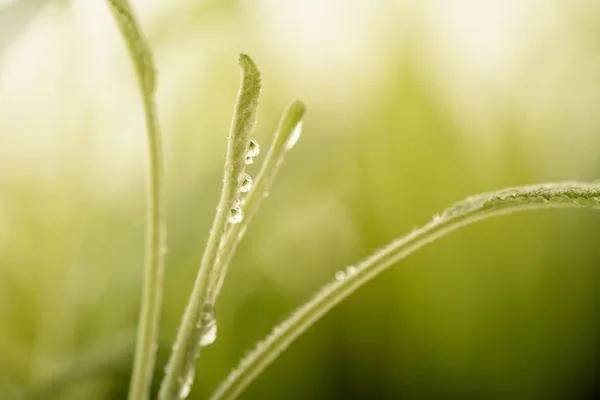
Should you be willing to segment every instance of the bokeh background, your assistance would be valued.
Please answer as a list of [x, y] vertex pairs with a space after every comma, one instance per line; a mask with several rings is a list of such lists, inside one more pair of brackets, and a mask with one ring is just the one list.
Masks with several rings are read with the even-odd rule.
[[[203, 351], [191, 399], [204, 399], [253, 344], [341, 269], [426, 221], [451, 203], [473, 193], [543, 181], [600, 178], [600, 2], [593, 0], [432, 0], [425, 1], [261, 0], [140, 0], [133, 2], [155, 53], [159, 76], [158, 102], [166, 149], [169, 245], [158, 371], [159, 378], [192, 284], [217, 202], [229, 122], [239, 82], [238, 52], [250, 53], [263, 72], [263, 91], [255, 137], [266, 148], [280, 115], [291, 99], [303, 99], [309, 109], [301, 140], [287, 158], [276, 183], [238, 250], [218, 305], [219, 339]], [[125, 399], [139, 302], [144, 247], [146, 143], [139, 94], [126, 51], [103, 0], [0, 0], [0, 398], [83, 399]], [[592, 211], [557, 210], [514, 215], [473, 225], [438, 241], [386, 271], [333, 310], [286, 351], [243, 395], [242, 399], [443, 399], [590, 399], [599, 394], [600, 326], [600, 215]]]

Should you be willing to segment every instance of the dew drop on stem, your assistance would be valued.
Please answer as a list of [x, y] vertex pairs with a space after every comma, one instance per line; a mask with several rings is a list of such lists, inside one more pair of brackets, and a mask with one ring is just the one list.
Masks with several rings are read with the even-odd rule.
[[259, 143], [255, 140], [250, 140], [248, 146], [246, 154], [246, 156], [252, 158], [258, 156], [260, 152], [260, 148]]
[[252, 188], [253, 184], [253, 182], [251, 178], [248, 174], [244, 173], [241, 178], [240, 181], [240, 185], [239, 190], [241, 193], [245, 193], [249, 192]]
[[228, 220], [229, 223], [236, 224], [240, 223], [243, 219], [243, 212], [240, 207], [237, 205], [230, 209]]
[[207, 325], [202, 328], [202, 334], [199, 342], [201, 347], [207, 346], [211, 344], [216, 340], [217, 334], [217, 327], [216, 320], [214, 319], [207, 324]]
[[301, 135], [302, 129], [302, 121], [300, 121], [294, 128], [292, 132], [288, 138], [285, 144], [285, 150], [287, 151], [294, 147], [295, 145], [298, 141]]
[[597, 199], [593, 198], [594, 197], [590, 198], [580, 197], [582, 198], [575, 199], [575, 203], [582, 207], [586, 208], [595, 206], [597, 203]]
[[179, 400], [183, 400], [187, 398], [191, 390], [195, 376], [195, 372], [194, 368], [190, 368], [183, 376], [179, 378], [179, 385], [180, 385], [178, 394]]
[[217, 336], [217, 326], [215, 312], [213, 306], [209, 304], [205, 304], [202, 309], [200, 317], [197, 326], [200, 330], [200, 334], [199, 345], [202, 347], [207, 346], [211, 344], [216, 340]]

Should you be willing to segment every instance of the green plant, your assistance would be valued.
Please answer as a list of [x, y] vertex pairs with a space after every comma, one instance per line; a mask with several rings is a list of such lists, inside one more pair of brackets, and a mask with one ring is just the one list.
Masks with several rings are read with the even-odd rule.
[[210, 292], [215, 290], [211, 282], [220, 280], [215, 275], [218, 270], [219, 258], [218, 260], [219, 248], [225, 246], [223, 239], [228, 226], [242, 222], [243, 216], [240, 193], [249, 191], [252, 185], [252, 179], [245, 173], [246, 159], [251, 151], [249, 137], [255, 118], [260, 90], [260, 76], [252, 60], [248, 56], [241, 54], [239, 60], [243, 75], [241, 88], [239, 92], [229, 136], [222, 193], [192, 293], [182, 321], [159, 395], [160, 399], [185, 398], [191, 387], [195, 369], [195, 362], [201, 347], [212, 343], [216, 337], [216, 323], [214, 307], [215, 295]]
[[154, 64], [150, 50], [139, 30], [138, 25], [127, 1], [109, 0], [109, 4], [123, 36], [134, 65], [143, 101], [144, 112], [146, 120], [149, 161], [149, 179], [147, 223], [146, 261], [141, 306], [132, 378], [129, 397], [133, 399], [148, 398], [150, 385], [155, 362], [155, 355], [162, 298], [162, 285], [164, 270], [164, 255], [166, 247], [166, 234], [164, 210], [163, 160], [161, 138], [154, 98], [156, 83]]
[[[257, 144], [249, 139], [254, 122], [260, 89], [260, 75], [253, 61], [247, 55], [241, 55], [242, 83], [235, 108], [229, 138], [221, 198], [191, 296], [183, 318], [159, 394], [161, 400], [184, 399], [191, 389], [195, 363], [201, 347], [212, 343], [216, 337], [216, 320], [214, 307], [229, 264], [248, 224], [273, 180], [285, 154], [298, 140], [306, 107], [300, 102], [293, 103], [283, 117], [255, 184], [244, 172], [246, 165], [258, 151]], [[212, 399], [230, 399], [235, 397], [263, 371], [287, 346], [334, 306], [383, 270], [429, 243], [461, 227], [483, 219], [519, 211], [558, 207], [600, 208], [600, 183], [563, 182], [512, 188], [471, 197], [452, 206], [423, 227], [398, 239], [358, 264], [337, 272], [333, 282], [324, 286], [314, 297], [273, 330], [222, 384], [213, 395]], [[141, 35], [127, 0], [108, 0], [126, 42], [138, 76], [147, 120], [151, 179], [149, 202], [148, 253], [137, 347], [129, 399], [147, 399], [153, 369], [161, 291], [163, 242], [160, 140], [153, 99], [155, 74], [150, 52]]]

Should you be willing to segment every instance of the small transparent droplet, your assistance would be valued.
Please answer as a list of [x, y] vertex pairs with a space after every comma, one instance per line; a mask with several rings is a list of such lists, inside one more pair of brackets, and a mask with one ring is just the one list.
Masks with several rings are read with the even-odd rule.
[[239, 206], [234, 206], [234, 207], [230, 209], [230, 214], [228, 219], [229, 223], [236, 224], [240, 223], [243, 219], [243, 212]]
[[206, 346], [212, 344], [216, 339], [217, 335], [217, 331], [216, 316], [214, 311], [214, 307], [208, 303], [203, 306], [198, 323], [197, 327], [201, 330], [199, 342], [200, 346]]
[[302, 121], [300, 121], [294, 128], [292, 132], [288, 138], [285, 144], [285, 151], [289, 150], [295, 146], [295, 145], [298, 141], [301, 135], [302, 127]]
[[345, 279], [346, 277], [346, 273], [344, 271], [340, 270], [335, 273], [335, 278], [337, 281], [341, 281]]
[[245, 193], [249, 192], [252, 188], [253, 184], [253, 182], [251, 178], [248, 174], [244, 174], [241, 179], [239, 190], [241, 193]]
[[596, 205], [597, 205], [597, 203], [596, 199], [592, 198], [586, 198], [582, 197], [582, 198], [575, 199], [575, 202], [582, 207], [592, 207]]
[[214, 319], [204, 326], [203, 330], [202, 335], [199, 342], [201, 347], [207, 346], [211, 344], [216, 340], [217, 336], [217, 327], [216, 320]]
[[248, 146], [246, 154], [249, 157], [254, 157], [258, 156], [260, 152], [260, 148], [259, 143], [255, 140], [250, 140]]
[[186, 399], [190, 392], [192, 387], [195, 376], [195, 371], [192, 367], [183, 377], [179, 378], [179, 386], [180, 384], [179, 393], [179, 399], [181, 400]]
[[438, 214], [436, 214], [433, 216], [433, 220], [435, 221], [439, 221], [441, 218], [442, 217]]
[[355, 275], [357, 271], [356, 267], [355, 267], [351, 265], [346, 268], [346, 274], [349, 276]]
[[250, 156], [246, 156], [245, 160], [245, 164], [247, 165], [251, 165], [254, 161], [254, 158]]

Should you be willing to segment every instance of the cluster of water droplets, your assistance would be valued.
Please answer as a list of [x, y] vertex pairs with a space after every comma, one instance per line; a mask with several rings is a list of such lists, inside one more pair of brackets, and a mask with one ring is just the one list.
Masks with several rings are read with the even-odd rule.
[[246, 154], [245, 163], [247, 165], [249, 165], [253, 163], [254, 159], [254, 157], [258, 156], [260, 152], [260, 148], [259, 143], [255, 140], [250, 140]]
[[357, 269], [355, 266], [351, 265], [342, 270], [339, 270], [335, 272], [334, 276], [336, 280], [340, 282], [343, 281], [349, 277], [354, 275], [357, 273]]
[[[239, 199], [236, 203], [230, 210], [228, 218], [228, 223], [235, 224], [241, 223], [244, 217], [242, 207], [244, 199]], [[254, 157], [258, 156], [260, 152], [260, 147], [258, 142], [254, 140], [250, 140], [245, 155], [245, 164], [248, 165], [253, 163]], [[241, 194], [249, 193], [253, 186], [253, 179], [245, 172], [240, 175], [238, 185], [238, 189]]]

